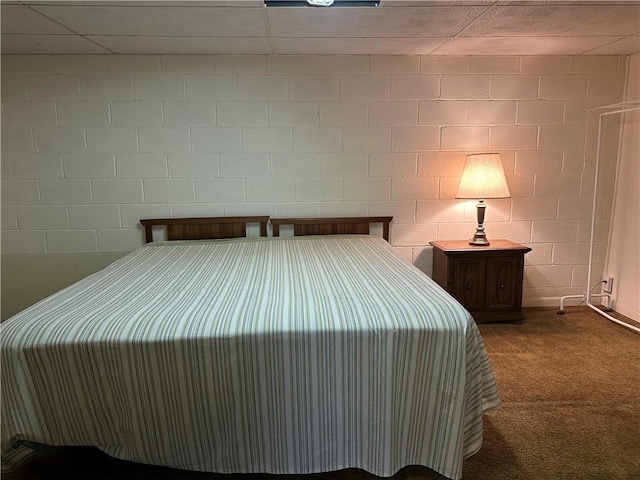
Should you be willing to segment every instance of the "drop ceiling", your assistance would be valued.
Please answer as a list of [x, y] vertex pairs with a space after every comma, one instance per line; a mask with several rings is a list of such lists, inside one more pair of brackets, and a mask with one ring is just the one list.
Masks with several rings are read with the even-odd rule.
[[1, 54], [346, 54], [499, 55], [631, 54], [640, 51], [640, 1], [486, 0], [381, 0], [379, 7], [265, 7], [264, 0], [102, 1], [29, 1], [3, 1], [1, 5]]

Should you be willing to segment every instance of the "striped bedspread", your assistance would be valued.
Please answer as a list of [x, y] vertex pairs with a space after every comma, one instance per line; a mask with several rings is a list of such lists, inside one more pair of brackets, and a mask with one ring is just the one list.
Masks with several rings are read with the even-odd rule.
[[483, 412], [500, 404], [494, 377], [479, 331], [469, 313], [424, 274], [396, 255], [381, 238], [367, 236], [332, 236], [153, 243], [142, 247], [99, 272], [25, 310], [2, 324], [2, 447], [4, 453], [22, 440], [52, 445], [94, 445], [113, 457], [185, 469], [229, 473], [263, 472], [278, 474], [323, 472], [358, 467], [379, 476], [390, 476], [406, 465], [421, 464], [455, 480], [462, 475], [462, 460], [481, 448]]

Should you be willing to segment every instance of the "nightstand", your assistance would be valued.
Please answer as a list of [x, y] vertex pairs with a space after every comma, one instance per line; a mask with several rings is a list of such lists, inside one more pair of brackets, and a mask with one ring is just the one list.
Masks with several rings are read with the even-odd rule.
[[464, 306], [473, 316], [477, 322], [520, 322], [525, 318], [521, 311], [524, 263], [524, 256], [531, 248], [502, 239], [492, 239], [489, 246], [470, 246], [468, 240], [436, 241], [429, 242], [433, 247], [433, 279]]

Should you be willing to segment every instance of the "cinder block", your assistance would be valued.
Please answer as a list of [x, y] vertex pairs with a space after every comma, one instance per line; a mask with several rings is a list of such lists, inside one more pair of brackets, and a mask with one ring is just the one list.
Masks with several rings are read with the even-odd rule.
[[44, 253], [46, 249], [46, 244], [44, 231], [10, 230], [6, 231], [3, 230], [2, 235], [2, 254], [21, 254]]
[[305, 202], [312, 201], [326, 202], [329, 201], [339, 201], [343, 199], [343, 184], [342, 179], [332, 178], [299, 178], [295, 180], [295, 201]]
[[192, 55], [183, 54], [179, 55], [162, 55], [161, 58], [162, 73], [214, 73], [215, 71], [214, 61], [215, 57], [214, 55]]
[[618, 65], [618, 55], [579, 55], [570, 57], [570, 63], [569, 72], [589, 73], [599, 73], [603, 74], [610, 73], [617, 73]]
[[118, 126], [122, 127], [129, 126], [159, 126], [163, 124], [163, 116], [162, 103], [159, 101], [129, 101], [125, 102], [119, 101], [115, 101], [111, 103], [111, 122], [113, 126]]
[[352, 152], [350, 153], [327, 153], [321, 154], [320, 161], [320, 174], [324, 177], [366, 177], [368, 172], [368, 158], [367, 154], [358, 152]]
[[369, 125], [373, 127], [382, 126], [414, 126], [418, 124], [418, 101], [388, 101], [386, 102], [370, 102], [370, 114]]
[[38, 186], [38, 182], [35, 180], [25, 180], [3, 179], [1, 183], [1, 193], [2, 205], [35, 205], [40, 204], [40, 196]]
[[289, 152], [293, 150], [293, 133], [291, 129], [277, 128], [250, 128], [242, 130], [242, 151], [250, 153], [270, 153]]
[[315, 55], [270, 55], [266, 57], [267, 61], [267, 72], [273, 74], [314, 74], [318, 72], [318, 57]]
[[459, 152], [429, 151], [431, 152], [420, 152], [418, 158], [418, 176], [425, 176], [448, 177], [455, 176], [459, 177], [462, 173], [463, 166], [465, 161], [465, 152]]
[[93, 203], [106, 204], [124, 204], [129, 203], [138, 204], [143, 203], [143, 188], [141, 179], [97, 179], [91, 181], [91, 185], [93, 196]]
[[563, 150], [561, 149], [576, 151], [584, 148], [586, 132], [584, 126], [548, 126], [544, 125], [539, 127], [539, 138], [537, 148], [541, 150]]
[[491, 75], [452, 75], [448, 74], [441, 77], [441, 90], [440, 97], [444, 99], [484, 99], [489, 98], [490, 84]]
[[321, 205], [321, 212], [318, 216], [334, 217], [365, 216], [368, 214], [368, 206], [367, 202], [353, 201], [351, 202], [343, 201], [337, 202], [323, 202]]
[[317, 126], [319, 121], [319, 108], [318, 103], [312, 102], [274, 102], [268, 104], [268, 124], [272, 127], [308, 127]]
[[532, 222], [532, 242], [547, 242], [552, 243], [573, 242], [577, 242], [577, 236], [578, 220], [560, 222], [554, 221], [536, 221]]
[[490, 98], [499, 100], [503, 99], [508, 100], [534, 99], [538, 98], [539, 81], [540, 77], [537, 75], [517, 74], [519, 75], [501, 74], [503, 75], [491, 75]]
[[412, 223], [415, 221], [416, 205], [416, 201], [409, 200], [394, 201], [391, 200], [387, 201], [367, 201], [369, 208], [368, 214], [372, 216], [393, 216], [393, 223]]
[[369, 69], [369, 55], [319, 55], [319, 73], [326, 73], [353, 74], [360, 73], [368, 73]]
[[33, 129], [35, 150], [38, 152], [80, 152], [86, 150], [84, 130], [77, 128], [73, 128], [59, 127], [61, 128], [41, 129]]
[[242, 141], [241, 130], [238, 128], [221, 128], [191, 127], [191, 147], [194, 152], [222, 153], [229, 152], [238, 152], [242, 151]]
[[167, 154], [145, 153], [134, 153], [128, 154], [125, 153], [116, 155], [116, 176], [119, 178], [160, 178], [168, 176], [167, 158]]
[[169, 178], [165, 179], [143, 179], [144, 201], [150, 203], [167, 203], [171, 204], [178, 203], [190, 203], [196, 201], [194, 179], [188, 178]]
[[210, 125], [212, 126], [216, 124], [216, 106], [214, 102], [198, 101], [199, 102], [187, 101], [174, 102], [172, 101], [163, 101], [164, 111], [164, 121], [165, 125]]
[[371, 153], [369, 156], [369, 176], [376, 176], [401, 177], [404, 176], [415, 176], [417, 172], [417, 153]]
[[440, 128], [431, 126], [410, 127], [396, 127], [392, 128], [392, 151], [397, 152], [428, 150], [437, 150], [440, 146]]
[[320, 125], [324, 127], [364, 127], [368, 126], [369, 106], [369, 102], [321, 102], [319, 105], [319, 115]]
[[545, 174], [537, 173], [534, 194], [537, 197], [576, 197], [580, 195], [581, 177], [579, 174]]
[[438, 74], [455, 73], [466, 73], [470, 72], [471, 56], [435, 56], [421, 55], [421, 73], [434, 73]]
[[294, 101], [330, 101], [339, 99], [340, 89], [339, 76], [335, 75], [322, 75], [292, 75], [290, 78], [290, 99]]
[[218, 102], [216, 106], [217, 114], [217, 125], [227, 127], [265, 127], [268, 125], [267, 116], [267, 104], [264, 102]]
[[174, 177], [196, 178], [205, 177], [218, 177], [220, 174], [220, 155], [216, 154], [202, 154], [187, 153], [183, 154], [169, 154], [168, 159], [169, 177]]
[[281, 75], [239, 75], [238, 80], [239, 97], [241, 100], [268, 101], [281, 101], [289, 99], [289, 77]]
[[343, 128], [343, 151], [348, 152], [360, 151], [363, 152], [389, 152], [391, 148], [391, 133], [392, 129], [387, 127], [370, 128]]
[[490, 127], [490, 135], [489, 148], [494, 149], [535, 149], [538, 145], [538, 131], [537, 126], [529, 125], [523, 126], [496, 126]]
[[98, 251], [102, 252], [130, 252], [142, 246], [144, 242], [144, 234], [138, 229], [110, 229], [106, 230], [97, 230]]
[[148, 204], [140, 205], [130, 204], [120, 205], [121, 227], [128, 229], [136, 229], [143, 230], [138, 220], [148, 218], [168, 218], [172, 217], [172, 206], [168, 205]]
[[57, 121], [55, 103], [51, 102], [4, 102], [2, 105], [4, 116], [5, 125], [9, 127], [24, 128], [39, 127], [44, 128], [57, 126]]
[[32, 101], [47, 101], [80, 100], [80, 83], [78, 75], [50, 74], [44, 75], [28, 75], [26, 78], [27, 94], [27, 98]]
[[115, 160], [113, 155], [109, 154], [103, 154], [69, 153], [63, 155], [63, 160], [64, 174], [65, 178], [84, 178], [88, 179], [97, 178], [115, 178]]
[[559, 173], [562, 171], [563, 157], [562, 151], [528, 151], [525, 150], [517, 152], [515, 168], [515, 173], [533, 173], [544, 172], [549, 174], [554, 173]]
[[266, 55], [216, 55], [214, 61], [216, 73], [233, 74], [255, 74], [266, 73]]
[[107, 56], [103, 55], [52, 55], [53, 65], [53, 71], [61, 73], [73, 73], [96, 72], [107, 72]]
[[92, 202], [92, 195], [90, 181], [79, 179], [48, 179], [39, 181], [40, 194], [43, 205], [77, 205], [88, 204]]
[[557, 74], [569, 73], [569, 56], [524, 56], [520, 58], [520, 72], [524, 73]]
[[80, 81], [82, 94], [82, 98], [87, 99], [124, 100], [129, 100], [133, 99], [133, 83], [132, 76], [128, 74], [113, 73], [111, 74], [86, 74], [81, 76]]
[[623, 98], [625, 76], [623, 74], [597, 75], [589, 75], [587, 94], [587, 98], [592, 99], [601, 99], [612, 103], [617, 102], [621, 102]]
[[223, 177], [250, 178], [251, 177], [268, 177], [270, 172], [269, 156], [265, 154], [247, 154], [231, 155], [225, 154], [220, 156], [220, 175]]
[[22, 74], [8, 74], [3, 71], [1, 78], [1, 86], [0, 90], [3, 102], [12, 101], [24, 101], [26, 98], [26, 75]]
[[416, 221], [424, 223], [458, 223], [464, 221], [464, 201], [459, 199], [443, 200], [422, 200], [417, 202], [416, 215]]
[[9, 230], [18, 230], [17, 214], [17, 210], [18, 207], [10, 205], [2, 205], [0, 208], [1, 213], [0, 215], [1, 227], [2, 231]]
[[342, 130], [337, 128], [294, 128], [294, 151], [299, 152], [338, 152], [342, 151]]
[[216, 100], [225, 101], [238, 99], [238, 81], [236, 76], [232, 75], [186, 75], [186, 80], [187, 98], [190, 100]]
[[32, 179], [55, 178], [63, 178], [63, 173], [62, 162], [60, 154], [43, 153], [45, 154], [17, 154], [10, 157], [5, 157], [4, 162], [10, 162], [12, 175], [16, 179]]
[[1, 58], [2, 74], [9, 73], [46, 73], [53, 72], [53, 59], [51, 55], [3, 55]]
[[420, 69], [420, 55], [370, 55], [370, 73], [385, 73], [396, 74], [419, 73]]
[[491, 100], [489, 101], [470, 101], [468, 107], [468, 125], [483, 125], [487, 126], [502, 125], [511, 125], [515, 124], [516, 110], [516, 101]]
[[563, 125], [564, 113], [564, 101], [536, 100], [532, 101], [518, 101], [517, 122], [519, 124], [559, 125]]
[[288, 177], [292, 178], [307, 177], [315, 177], [319, 176], [319, 155], [315, 153], [282, 153], [271, 155], [271, 177]]
[[120, 228], [120, 211], [118, 206], [112, 205], [85, 205], [81, 206], [69, 206], [69, 222], [72, 230], [83, 230], [103, 228]]
[[69, 228], [69, 216], [66, 206], [20, 206], [16, 208], [17, 212], [18, 225], [21, 230], [57, 230]]
[[86, 128], [87, 146], [88, 152], [105, 153], [117, 153], [138, 152], [138, 136], [135, 128], [129, 127], [111, 127], [107, 128]]
[[386, 177], [361, 177], [357, 178], [344, 178], [344, 199], [350, 201], [390, 200], [391, 179]]
[[516, 221], [523, 220], [554, 220], [557, 218], [558, 208], [558, 198], [514, 198], [512, 201], [512, 207], [511, 218]]
[[569, 99], [582, 99], [586, 98], [588, 76], [577, 74], [570, 75], [552, 74], [540, 75], [540, 98], [564, 100]]
[[439, 189], [437, 177], [393, 177], [391, 187], [391, 200], [421, 200], [434, 199], [438, 198], [438, 193]]
[[128, 73], [161, 73], [161, 59], [160, 55], [133, 55], [119, 54], [117, 55], [107, 55], [107, 67], [109, 72]]
[[340, 100], [386, 100], [390, 99], [390, 76], [381, 74], [369, 75], [357, 75], [345, 75], [340, 77]]
[[470, 57], [470, 73], [488, 73], [492, 74], [503, 73], [518, 73], [520, 65], [520, 57], [516, 56], [485, 56], [475, 55]]
[[155, 153], [166, 152], [186, 152], [190, 150], [189, 139], [189, 129], [186, 127], [138, 127], [139, 145], [140, 152], [151, 152]]
[[65, 127], [106, 127], [110, 125], [109, 108], [107, 102], [101, 101], [83, 101], [79, 102], [57, 102], [57, 109], [59, 125]]
[[[469, 102], [464, 100], [429, 100], [419, 102], [419, 114], [418, 125], [440, 125], [445, 126], [462, 125], [466, 125], [468, 118]], [[473, 125], [478, 123], [469, 123]]]
[[97, 252], [97, 238], [95, 230], [70, 230], [68, 231], [49, 231], [45, 232], [47, 249], [47, 253], [82, 253]]
[[134, 94], [134, 99], [145, 100], [182, 100], [186, 99], [186, 95], [185, 76], [180, 74], [163, 74], [159, 75], [149, 74], [137, 74], [133, 76]]
[[[458, 151], [462, 150], [475, 151], [482, 151], [487, 149], [489, 145], [489, 137], [490, 127], [442, 127], [441, 149]], [[435, 150], [438, 146], [428, 148], [424, 150]]]
[[34, 145], [31, 130], [22, 128], [1, 128], [1, 139], [2, 155], [18, 153], [32, 153], [34, 150]]
[[239, 179], [225, 178], [223, 179], [196, 179], [195, 187], [196, 189], [196, 200], [198, 203], [203, 202], [223, 203], [234, 202], [247, 202], [246, 196], [245, 179]]
[[246, 193], [248, 202], [290, 202], [294, 200], [294, 179], [279, 178], [265, 179], [246, 178]]

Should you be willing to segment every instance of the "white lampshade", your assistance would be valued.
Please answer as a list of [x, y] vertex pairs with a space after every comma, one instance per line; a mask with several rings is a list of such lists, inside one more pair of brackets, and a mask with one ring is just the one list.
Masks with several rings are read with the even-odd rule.
[[496, 153], [484, 153], [482, 154], [471, 154], [467, 155], [456, 197], [457, 198], [485, 199], [490, 198], [505, 198], [510, 196], [510, 194], [502, 165], [500, 154]]

